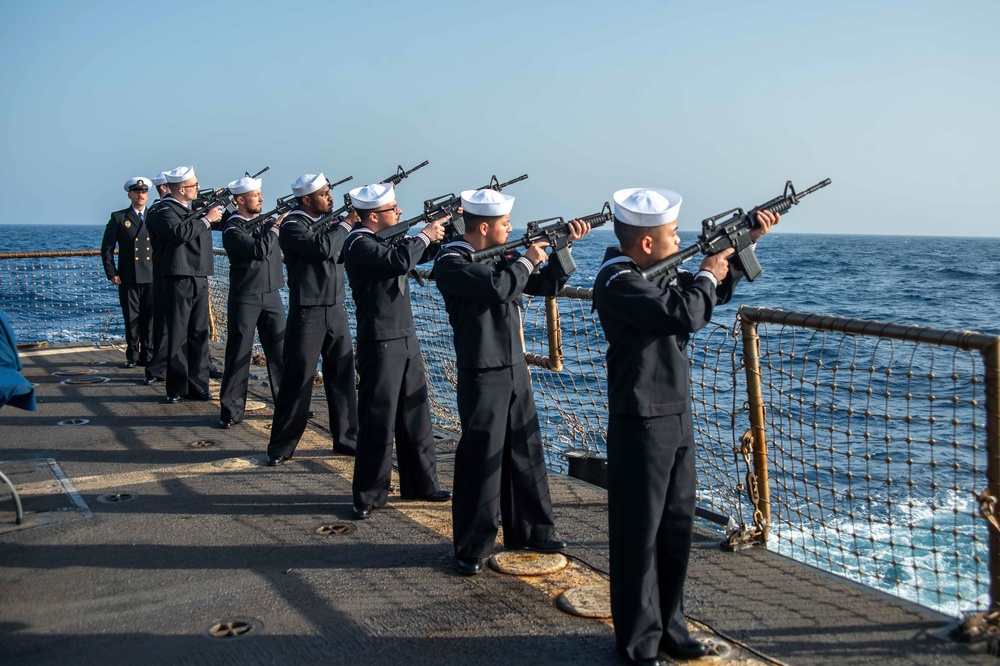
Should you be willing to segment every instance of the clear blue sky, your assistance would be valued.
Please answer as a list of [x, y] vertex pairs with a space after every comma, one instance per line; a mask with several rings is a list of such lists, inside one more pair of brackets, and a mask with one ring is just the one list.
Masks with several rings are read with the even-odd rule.
[[784, 231], [996, 236], [1000, 101], [1000, 2], [843, 1], [839, 2], [697, 1], [415, 2], [68, 2], [5, 2], [0, 12], [5, 37], [0, 44], [0, 143], [0, 223], [105, 223], [110, 211], [128, 205], [121, 184], [130, 177], [193, 163], [202, 186], [217, 186], [269, 164], [263, 191], [269, 204], [301, 173], [322, 171], [333, 180], [351, 174], [360, 185], [427, 159], [432, 163], [403, 184], [398, 197], [405, 214], [415, 214], [422, 199], [483, 184], [494, 172], [503, 180], [528, 172], [531, 178], [509, 190], [518, 198], [513, 221], [596, 212], [618, 187], [648, 186], [675, 189], [684, 196], [680, 228], [693, 230], [705, 216], [776, 196], [790, 177], [801, 189], [829, 176], [834, 182], [793, 210], [782, 224]]

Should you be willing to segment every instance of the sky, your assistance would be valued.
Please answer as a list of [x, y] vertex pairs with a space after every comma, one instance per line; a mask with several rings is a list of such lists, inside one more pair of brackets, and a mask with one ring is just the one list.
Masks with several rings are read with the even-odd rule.
[[780, 232], [996, 237], [1000, 119], [1000, 1], [657, 1], [351, 2], [224, 2], [154, 3], [37, 1], [4, 3], [0, 11], [0, 87], [5, 93], [0, 111], [0, 223], [105, 223], [111, 211], [128, 206], [122, 183], [181, 165], [194, 165], [201, 186], [220, 186], [265, 166], [265, 203], [287, 194], [298, 175], [317, 172], [361, 186], [428, 159], [430, 164], [401, 184], [397, 198], [407, 217], [418, 213], [423, 200], [528, 173], [529, 179], [512, 187], [515, 229], [532, 219], [595, 213], [621, 187], [663, 187], [682, 194], [681, 230], [698, 230], [702, 219], [737, 206], [747, 208], [781, 194], [787, 179], [801, 190], [829, 177], [833, 182], [787, 213]]

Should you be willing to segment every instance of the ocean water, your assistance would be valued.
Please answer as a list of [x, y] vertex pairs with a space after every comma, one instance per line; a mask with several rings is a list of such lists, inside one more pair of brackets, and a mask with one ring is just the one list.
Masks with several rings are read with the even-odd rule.
[[[775, 464], [787, 478], [772, 477], [782, 504], [773, 510], [774, 549], [795, 558], [952, 614], [987, 604], [987, 571], [975, 553], [985, 548], [983, 521], [977, 518], [975, 497], [985, 464], [980, 430], [967, 428], [983, 415], [971, 407], [983, 388], [967, 381], [974, 372], [968, 357], [940, 354], [930, 357], [901, 354], [897, 348], [857, 336], [815, 352], [813, 338], [802, 336], [789, 343], [798, 356], [776, 374], [778, 385], [764, 398], [774, 405], [769, 424], [790, 443], [771, 451]], [[761, 240], [756, 253], [765, 271], [754, 283], [741, 283], [732, 302], [717, 309], [715, 319], [720, 328], [731, 328], [739, 304], [1000, 335], [1000, 239], [821, 235], [803, 235], [778, 231]], [[0, 225], [0, 252], [96, 249], [100, 244], [104, 225]], [[45, 318], [45, 303], [56, 302], [85, 318], [92, 315], [91, 296], [64, 285], [57, 294], [39, 292], [0, 263], [0, 292], [22, 290], [31, 317]], [[947, 386], [960, 400], [929, 418], [883, 421], [862, 414], [896, 413], [909, 407], [879, 396], [932, 395], [942, 389], [925, 378], [950, 373], [962, 378]], [[876, 399], [864, 401], [802, 380], [839, 359], [857, 359], [862, 371], [850, 370], [849, 383], [868, 387]], [[610, 230], [599, 229], [573, 247], [579, 269], [569, 285], [591, 287], [607, 246], [616, 244]], [[718, 407], [701, 407], [702, 416], [725, 425], [745, 399], [745, 389], [736, 383], [713, 394]], [[434, 373], [432, 344], [446, 358], [451, 348], [446, 323], [423, 342], [429, 373]], [[575, 359], [567, 358], [568, 373], [587, 391], [601, 391], [601, 379]], [[716, 487], [703, 469], [700, 497], [716, 492], [719, 506], [731, 504], [732, 475]], [[550, 396], [537, 392], [542, 418], [560, 427], [567, 410], [549, 410]], [[589, 335], [563, 316], [564, 341]], [[580, 405], [579, 414], [600, 421], [599, 407]], [[713, 362], [695, 345], [695, 365]], [[822, 442], [822, 448], [794, 448], [800, 440]], [[928, 443], [961, 441], [952, 451]], [[682, 247], [694, 242], [696, 234], [681, 232]], [[537, 324], [526, 319], [526, 335], [535, 337]], [[705, 330], [695, 337], [696, 343], [719, 335]], [[714, 463], [732, 454], [721, 444]], [[885, 484], [883, 478], [911, 480], [910, 484]], [[545, 380], [544, 370], [534, 373], [540, 386]], [[547, 440], [568, 439], [546, 433]], [[698, 258], [685, 267], [695, 271]], [[846, 456], [848, 449], [865, 455]]]

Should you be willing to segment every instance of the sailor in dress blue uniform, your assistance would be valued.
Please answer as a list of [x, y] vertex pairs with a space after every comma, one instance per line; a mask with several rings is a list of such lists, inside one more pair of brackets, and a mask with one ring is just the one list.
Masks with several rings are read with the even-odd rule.
[[436, 472], [435, 444], [432, 429], [424, 364], [414, 328], [409, 287], [409, 274], [417, 265], [435, 258], [445, 232], [443, 220], [433, 222], [414, 235], [385, 240], [378, 237], [378, 232], [396, 225], [401, 215], [392, 183], [379, 183], [353, 189], [350, 193], [352, 203], [360, 218], [345, 243], [344, 262], [356, 306], [357, 334], [359, 432], [353, 479], [353, 513], [357, 519], [369, 518], [373, 509], [386, 503], [390, 484], [393, 440], [396, 444], [400, 497], [444, 502], [451, 498], [451, 492], [440, 489]]
[[255, 331], [259, 334], [266, 361], [272, 398], [276, 399], [283, 375], [283, 345], [286, 322], [284, 307], [279, 294], [284, 282], [279, 243], [280, 226], [285, 215], [249, 225], [262, 210], [262, 179], [246, 177], [228, 184], [228, 189], [233, 196], [238, 211], [228, 218], [223, 229], [223, 245], [230, 260], [230, 273], [227, 318], [227, 336], [224, 371], [220, 393], [220, 427], [227, 429], [242, 421], [245, 409], [251, 357]]
[[[545, 552], [559, 552], [568, 545], [556, 537], [538, 418], [523, 349], [521, 322], [522, 294], [555, 295], [569, 279], [554, 263], [537, 270], [547, 259], [544, 242], [529, 246], [522, 257], [517, 252], [493, 261], [473, 262], [472, 252], [504, 244], [511, 230], [510, 214], [515, 198], [490, 189], [461, 192], [466, 231], [462, 240], [444, 244], [434, 266], [434, 279], [443, 296], [453, 330], [457, 361], [457, 404], [463, 432], [455, 457], [453, 527], [456, 568], [466, 576], [482, 572], [482, 560], [492, 553], [502, 515], [504, 547], [508, 549], [530, 548]], [[590, 230], [587, 224], [573, 220], [570, 241], [581, 237]]]
[[[135, 177], [128, 180], [124, 186], [131, 204], [128, 208], [112, 213], [104, 234], [101, 247], [102, 261], [108, 280], [118, 286], [120, 303], [124, 321], [126, 344], [126, 360], [123, 367], [131, 368], [140, 365], [146, 366], [152, 356], [151, 345], [152, 326], [151, 299], [153, 277], [151, 244], [146, 224], [146, 205], [149, 190], [154, 185], [149, 178]], [[114, 250], [117, 245], [119, 253], [117, 268], [114, 261]]]
[[[682, 197], [670, 190], [630, 189], [615, 192], [614, 228], [621, 246], [608, 249], [595, 281], [593, 299], [608, 343], [607, 360], [609, 419], [607, 439], [611, 607], [618, 650], [630, 663], [660, 665], [659, 650], [676, 659], [695, 659], [708, 653], [705, 645], [688, 634], [683, 609], [683, 589], [693, 532], [696, 477], [687, 344], [690, 336], [709, 322], [715, 305], [728, 302], [742, 273], [726, 261], [733, 249], [705, 258], [696, 274], [682, 271], [673, 279], [666, 275], [651, 284], [640, 271], [678, 251], [677, 219]], [[778, 216], [762, 212], [751, 238], [756, 241], [778, 221]]]

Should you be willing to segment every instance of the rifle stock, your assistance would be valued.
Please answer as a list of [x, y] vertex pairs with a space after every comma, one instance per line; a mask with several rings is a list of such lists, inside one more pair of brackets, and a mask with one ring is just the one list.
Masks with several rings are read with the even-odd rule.
[[783, 215], [804, 197], [830, 184], [832, 180], [828, 178], [801, 192], [796, 192], [791, 180], [786, 181], [784, 193], [746, 212], [741, 208], [732, 209], [703, 220], [702, 231], [696, 243], [645, 269], [641, 274], [648, 280], [653, 280], [665, 275], [675, 277], [680, 266], [697, 254], [712, 255], [730, 247], [736, 250], [731, 260], [740, 264], [747, 279], [752, 282], [764, 271], [754, 253], [749, 233], [757, 226], [756, 216], [761, 210]]

